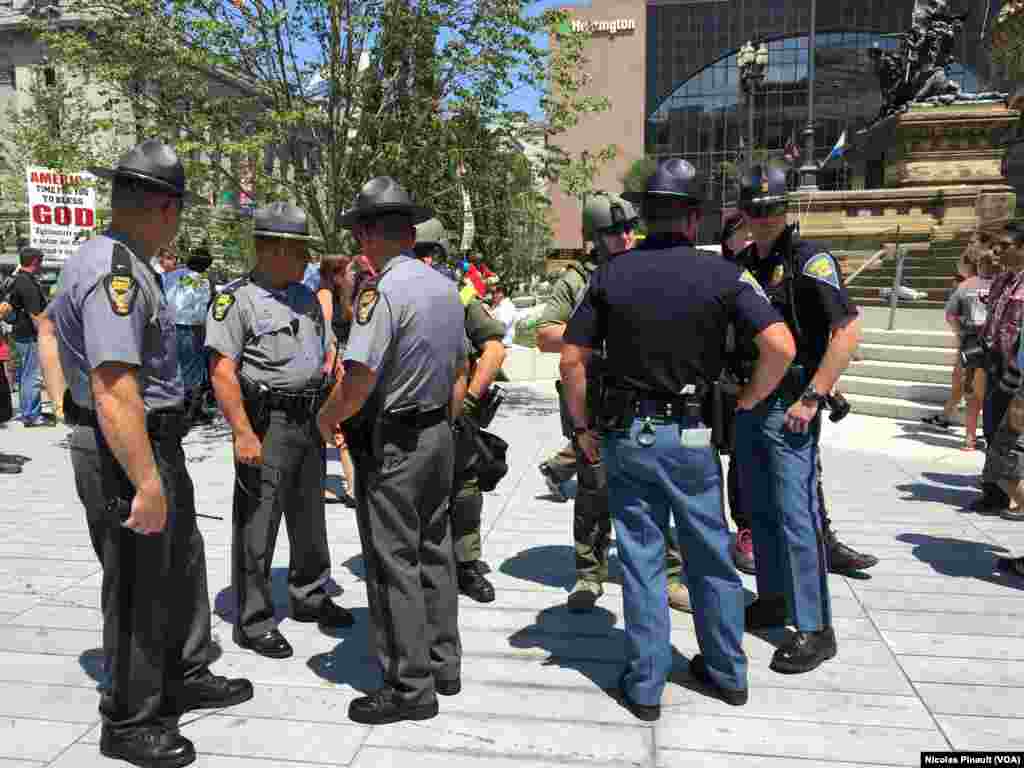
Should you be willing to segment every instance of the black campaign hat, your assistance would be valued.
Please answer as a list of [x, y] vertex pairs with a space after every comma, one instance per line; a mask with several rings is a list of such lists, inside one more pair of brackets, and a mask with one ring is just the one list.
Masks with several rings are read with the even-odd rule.
[[309, 233], [307, 215], [303, 210], [287, 202], [276, 202], [258, 209], [254, 212], [254, 223], [253, 236], [259, 238], [273, 238], [309, 241], [314, 239]]
[[704, 200], [703, 181], [694, 167], [687, 161], [676, 158], [661, 162], [648, 178], [643, 192], [628, 192], [623, 194], [623, 198], [630, 202], [641, 203], [648, 197], [654, 197], [666, 199], [674, 199], [694, 205], [701, 205]]
[[184, 167], [173, 149], [157, 139], [149, 139], [134, 147], [121, 157], [116, 167], [112, 169], [96, 168], [88, 168], [90, 172], [103, 179], [127, 178], [140, 182], [156, 190], [180, 197], [186, 202], [193, 203], [198, 199], [186, 190], [186, 179]]
[[386, 176], [373, 178], [364, 185], [357, 195], [351, 207], [341, 215], [339, 222], [344, 228], [349, 228], [361, 219], [369, 219], [390, 214], [403, 214], [409, 216], [413, 225], [420, 224], [432, 218], [433, 214], [430, 209], [415, 204], [410, 194], [393, 178]]

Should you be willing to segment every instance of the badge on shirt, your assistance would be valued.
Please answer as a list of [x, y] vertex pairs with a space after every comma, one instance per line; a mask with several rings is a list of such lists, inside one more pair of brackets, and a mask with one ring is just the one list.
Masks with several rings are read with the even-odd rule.
[[134, 302], [138, 292], [138, 284], [131, 275], [115, 275], [111, 274], [104, 280], [104, 285], [112, 310], [116, 316], [126, 317], [131, 313]]
[[775, 268], [770, 280], [770, 286], [773, 287], [780, 285], [783, 281], [785, 277], [785, 270], [783, 265], [779, 263]]
[[364, 325], [368, 323], [379, 300], [379, 294], [376, 288], [372, 287], [366, 287], [360, 293], [357, 300], [356, 322], [360, 325]]
[[808, 261], [804, 267], [803, 274], [826, 284], [837, 290], [840, 288], [839, 279], [839, 273], [832, 256], [826, 252], [818, 253]]
[[754, 276], [747, 270], [743, 270], [743, 271], [739, 278], [740, 282], [746, 283], [752, 287], [758, 295], [766, 301], [769, 301], [768, 296]]
[[229, 293], [221, 293], [215, 298], [212, 310], [212, 315], [215, 320], [219, 322], [225, 319], [229, 311], [235, 302], [235, 298], [233, 294]]

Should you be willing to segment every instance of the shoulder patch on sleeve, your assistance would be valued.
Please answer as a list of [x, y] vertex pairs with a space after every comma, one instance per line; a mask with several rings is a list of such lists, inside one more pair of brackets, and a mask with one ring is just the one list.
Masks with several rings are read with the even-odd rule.
[[758, 295], [766, 301], [769, 301], [768, 297], [760, 284], [750, 272], [749, 270], [744, 269], [739, 278], [740, 282], [750, 285]]
[[839, 281], [839, 272], [833, 257], [828, 252], [822, 252], [817, 254], [807, 261], [803, 270], [803, 275], [810, 277], [826, 284], [837, 290], [840, 288]]
[[111, 269], [110, 273], [103, 281], [105, 291], [114, 314], [121, 317], [128, 316], [132, 310], [139, 291], [139, 285], [132, 273], [131, 255], [127, 248], [120, 243], [115, 243], [112, 250]]
[[357, 298], [356, 320], [359, 325], [365, 325], [370, 322], [373, 313], [379, 301], [380, 296], [379, 292], [375, 286], [370, 285], [363, 288]]
[[212, 315], [214, 319], [219, 322], [223, 321], [236, 301], [233, 293], [226, 293], [222, 292], [215, 298], [212, 309]]

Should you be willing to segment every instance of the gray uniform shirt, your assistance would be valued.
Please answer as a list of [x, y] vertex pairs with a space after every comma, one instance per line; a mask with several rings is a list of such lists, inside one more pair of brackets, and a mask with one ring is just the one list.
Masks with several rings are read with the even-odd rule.
[[333, 330], [324, 322], [321, 306], [314, 293], [301, 282], [292, 283], [283, 289], [272, 288], [266, 277], [254, 272], [249, 276], [229, 284], [214, 301], [206, 319], [206, 347], [236, 362], [240, 374], [255, 383], [264, 383], [272, 389], [293, 392], [302, 390], [319, 377], [328, 351], [334, 343]]
[[[55, 325], [62, 364], [76, 404], [87, 408], [92, 400], [90, 392], [83, 391], [91, 371], [106, 363], [118, 363], [136, 367], [140, 391], [147, 411], [182, 406], [184, 391], [178, 368], [173, 308], [166, 301], [158, 275], [133, 253], [132, 244], [123, 235], [109, 232], [85, 242], [64, 264], [62, 279], [63, 289], [47, 311]], [[130, 280], [122, 276], [110, 287], [112, 260], [115, 247], [125, 248], [131, 264]]]
[[449, 404], [455, 379], [456, 366], [467, 358], [464, 312], [455, 284], [435, 270], [416, 259], [404, 254], [390, 260], [378, 275], [361, 289], [355, 303], [353, 324], [343, 361], [361, 363], [377, 374], [376, 386], [384, 411], [415, 405], [421, 410], [432, 410]]

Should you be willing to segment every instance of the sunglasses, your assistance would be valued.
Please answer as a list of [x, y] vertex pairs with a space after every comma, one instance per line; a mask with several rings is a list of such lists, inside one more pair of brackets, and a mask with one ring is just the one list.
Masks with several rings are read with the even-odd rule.
[[787, 202], [774, 202], [770, 203], [751, 203], [742, 205], [741, 209], [749, 218], [764, 218], [781, 216], [786, 214], [788, 206]]

